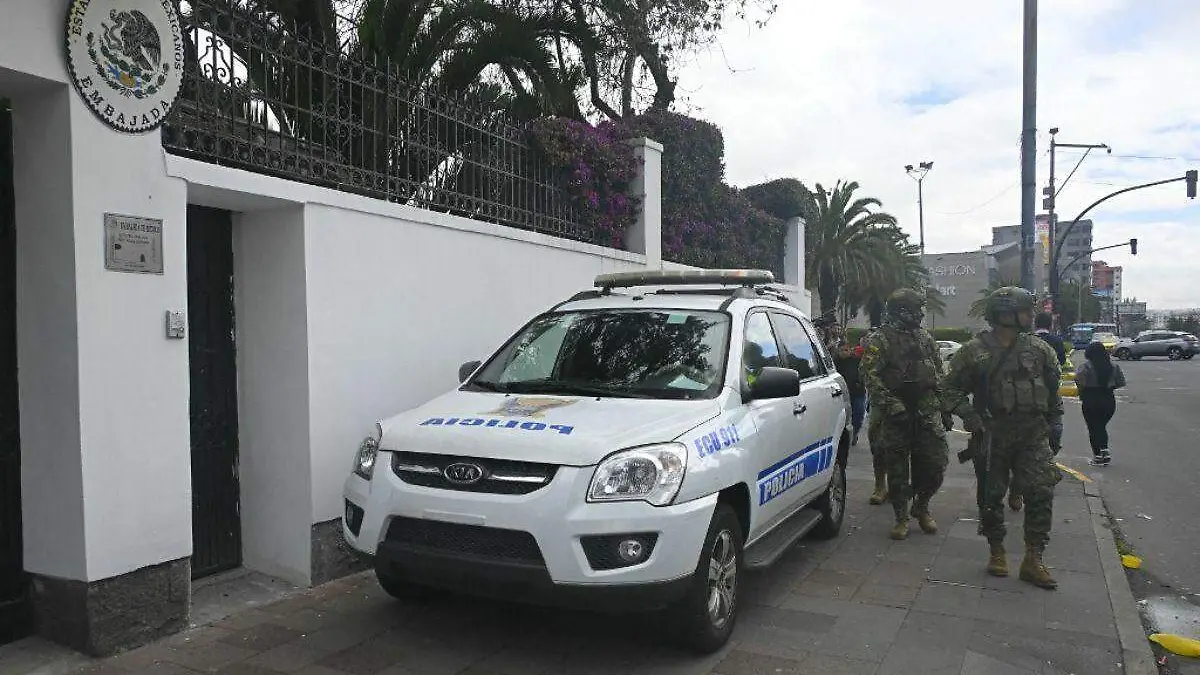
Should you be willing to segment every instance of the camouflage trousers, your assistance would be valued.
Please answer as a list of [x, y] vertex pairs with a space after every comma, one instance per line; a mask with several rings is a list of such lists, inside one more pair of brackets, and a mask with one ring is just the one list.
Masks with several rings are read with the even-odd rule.
[[949, 453], [946, 434], [940, 419], [919, 418], [915, 425], [903, 417], [886, 419], [872, 418], [870, 441], [873, 455], [882, 461], [887, 473], [889, 498], [898, 516], [905, 517], [908, 503], [913, 497], [926, 502], [934, 496], [942, 485], [949, 460]]
[[1054, 490], [1061, 477], [1050, 446], [1050, 428], [1043, 419], [1007, 419], [995, 424], [991, 450], [987, 456], [973, 459], [977, 480], [976, 494], [980, 520], [979, 533], [991, 541], [1003, 541], [1006, 534], [1004, 500], [1012, 483], [1024, 498], [1024, 533], [1026, 545], [1041, 550], [1048, 543], [1052, 524]]

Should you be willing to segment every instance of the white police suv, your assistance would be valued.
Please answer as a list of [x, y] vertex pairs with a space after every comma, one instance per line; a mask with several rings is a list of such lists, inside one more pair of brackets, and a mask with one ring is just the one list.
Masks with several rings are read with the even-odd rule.
[[595, 286], [533, 318], [486, 361], [463, 364], [459, 387], [419, 407], [380, 422], [359, 447], [353, 471], [345, 483], [344, 537], [358, 552], [372, 557], [380, 585], [395, 597], [411, 597], [435, 588], [521, 601], [617, 611], [665, 610], [682, 641], [703, 653], [717, 650], [728, 640], [736, 620], [742, 571], [769, 565], [806, 533], [828, 538], [838, 534], [844, 517], [849, 406], [845, 384], [809, 320], [774, 288], [771, 273], [752, 270], [617, 273], [597, 276]]

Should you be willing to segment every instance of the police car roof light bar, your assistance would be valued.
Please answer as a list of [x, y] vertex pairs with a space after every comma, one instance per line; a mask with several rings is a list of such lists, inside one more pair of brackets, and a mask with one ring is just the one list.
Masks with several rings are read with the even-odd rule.
[[774, 273], [764, 270], [742, 269], [714, 269], [712, 270], [654, 270], [610, 273], [598, 275], [594, 282], [594, 286], [607, 290], [613, 288], [627, 288], [637, 286], [701, 285], [729, 285], [750, 286], [775, 282]]

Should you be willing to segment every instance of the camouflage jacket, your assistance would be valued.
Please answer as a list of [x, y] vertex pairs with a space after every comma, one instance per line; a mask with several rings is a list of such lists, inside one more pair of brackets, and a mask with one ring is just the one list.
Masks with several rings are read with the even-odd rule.
[[1056, 354], [1051, 346], [1036, 336], [1026, 333], [1019, 334], [1010, 351], [999, 345], [990, 331], [986, 331], [963, 346], [951, 360], [949, 368], [941, 383], [945, 410], [962, 418], [968, 427], [977, 426], [982, 422], [980, 413], [972, 404], [972, 397], [986, 392], [986, 401], [978, 402], [990, 415], [1012, 417], [1043, 417], [1052, 424], [1060, 423], [1063, 415], [1063, 402], [1059, 392], [1061, 373]]
[[942, 362], [936, 343], [930, 334], [924, 329], [909, 330], [886, 324], [870, 334], [860, 368], [861, 375], [871, 400], [872, 411], [878, 408], [885, 417], [907, 414], [906, 396], [915, 400], [918, 414], [924, 418], [937, 419], [942, 411], [939, 377], [942, 370]]

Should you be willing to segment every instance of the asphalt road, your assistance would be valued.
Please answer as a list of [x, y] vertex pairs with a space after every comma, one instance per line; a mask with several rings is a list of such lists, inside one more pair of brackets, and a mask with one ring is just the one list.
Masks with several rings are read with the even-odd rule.
[[[1067, 399], [1063, 450], [1058, 460], [1099, 483], [1107, 507], [1123, 537], [1143, 561], [1143, 569], [1127, 571], [1131, 588], [1138, 600], [1148, 632], [1174, 633], [1200, 639], [1200, 358], [1175, 362], [1156, 357], [1120, 363], [1129, 385], [1118, 393], [1117, 413], [1109, 426], [1113, 463], [1107, 467], [1092, 467], [1086, 463], [1091, 453], [1078, 399]], [[1160, 665], [1163, 674], [1200, 675], [1200, 659], [1179, 658], [1158, 648], [1159, 655], [1167, 658]]]
[[1101, 483], [1105, 502], [1127, 540], [1144, 560], [1146, 568], [1162, 582], [1185, 594], [1200, 593], [1200, 358], [1178, 362], [1149, 357], [1138, 361], [1118, 362], [1126, 374], [1128, 386], [1118, 392], [1117, 412], [1109, 427], [1113, 463], [1107, 467], [1092, 467], [1085, 462], [1091, 456], [1085, 427], [1078, 400], [1067, 400], [1066, 427], [1060, 461]]

